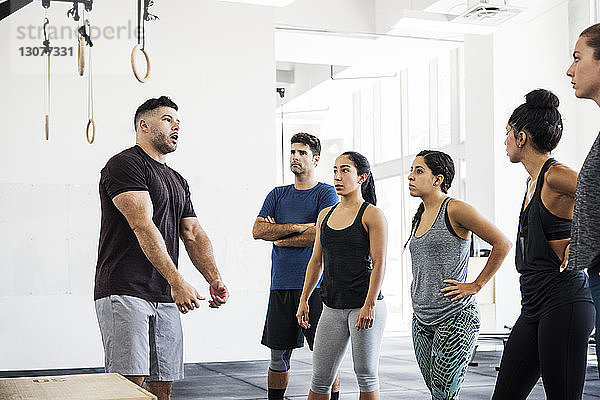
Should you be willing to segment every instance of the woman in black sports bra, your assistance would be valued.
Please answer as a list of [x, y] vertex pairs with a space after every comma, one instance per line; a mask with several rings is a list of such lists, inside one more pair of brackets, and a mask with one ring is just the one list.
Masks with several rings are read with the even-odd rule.
[[380, 291], [385, 271], [387, 240], [387, 224], [383, 212], [375, 206], [376, 200], [374, 181], [367, 159], [359, 153], [350, 151], [342, 154], [336, 160], [334, 168], [334, 180], [336, 193], [340, 196], [340, 202], [334, 206], [325, 208], [319, 213], [313, 253], [307, 267], [304, 285], [297, 313], [298, 323], [306, 330], [310, 325], [308, 300], [322, 274], [321, 293], [323, 309], [316, 331], [313, 355], [313, 375], [308, 400], [329, 400], [331, 387], [348, 346], [352, 347], [353, 362], [360, 393], [359, 400], [376, 400], [380, 399], [378, 371], [380, 350], [386, 317], [386, 306]]
[[581, 400], [586, 372], [588, 339], [594, 324], [595, 310], [591, 299], [587, 277], [583, 271], [563, 270], [570, 236], [577, 176], [576, 172], [550, 157], [551, 151], [557, 146], [562, 134], [562, 119], [558, 110], [559, 100], [552, 92], [539, 88], [526, 95], [526, 102], [515, 109], [508, 122], [505, 143], [508, 157], [512, 163], [521, 163], [528, 172], [527, 189], [520, 214], [515, 256], [516, 268], [520, 275], [520, 285], [522, 296], [522, 309], [505, 347], [492, 400], [525, 400], [541, 375], [547, 399]]

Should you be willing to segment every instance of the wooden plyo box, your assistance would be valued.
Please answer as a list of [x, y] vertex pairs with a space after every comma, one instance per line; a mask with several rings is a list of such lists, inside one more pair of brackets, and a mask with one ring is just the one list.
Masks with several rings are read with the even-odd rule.
[[102, 373], [100, 374], [90, 374], [36, 377], [8, 378], [0, 379], [0, 399], [5, 400], [124, 400], [140, 400], [157, 399], [157, 397], [117, 373]]

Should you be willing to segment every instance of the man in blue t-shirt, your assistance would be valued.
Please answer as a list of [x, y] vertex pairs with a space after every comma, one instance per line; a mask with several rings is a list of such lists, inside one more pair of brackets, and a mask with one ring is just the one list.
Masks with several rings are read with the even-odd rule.
[[[267, 196], [253, 227], [253, 238], [273, 241], [270, 296], [264, 329], [261, 343], [271, 349], [271, 361], [268, 373], [268, 399], [283, 399], [289, 378], [290, 359], [293, 349], [303, 346], [305, 337], [312, 351], [317, 323], [321, 313], [322, 305], [318, 285], [309, 301], [311, 327], [305, 330], [298, 325], [296, 315], [307, 266], [311, 256], [316, 230], [315, 226], [319, 212], [323, 209], [338, 203], [338, 197], [333, 186], [315, 181], [315, 169], [320, 157], [321, 144], [318, 138], [307, 133], [299, 132], [291, 138], [290, 168], [295, 177], [294, 185], [275, 187]], [[337, 399], [339, 395], [339, 373], [333, 385], [331, 399]]]

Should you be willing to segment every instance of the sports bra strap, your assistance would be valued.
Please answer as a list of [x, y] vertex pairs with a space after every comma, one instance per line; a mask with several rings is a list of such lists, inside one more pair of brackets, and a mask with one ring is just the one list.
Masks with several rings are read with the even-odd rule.
[[333, 205], [328, 212], [324, 218], [322, 222], [322, 225], [327, 223], [328, 220], [330, 216], [334, 210], [339, 204], [338, 202], [337, 204]]
[[549, 158], [544, 164], [541, 169], [538, 176], [536, 185], [536, 189], [533, 195], [538, 194], [542, 195], [541, 194], [541, 189], [543, 185], [545, 176], [545, 172], [546, 173], [550, 167], [550, 166], [557, 162], [554, 158]]
[[362, 217], [363, 215], [370, 203], [369, 203], [365, 201], [361, 206], [358, 213], [357, 212], [356, 221], [359, 221], [362, 225]]

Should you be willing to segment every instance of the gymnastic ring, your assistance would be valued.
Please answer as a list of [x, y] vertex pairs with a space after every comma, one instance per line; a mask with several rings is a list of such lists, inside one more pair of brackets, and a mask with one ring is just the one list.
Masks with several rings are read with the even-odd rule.
[[[93, 119], [89, 119], [89, 120], [86, 127], [86, 138], [89, 144], [91, 144], [94, 142], [95, 138], [95, 123]], [[92, 133], [90, 137], [90, 134], [90, 125], [92, 128]]]
[[[142, 48], [140, 44], [136, 44], [132, 50], [131, 57], [131, 64], [133, 72], [137, 80], [142, 83], [146, 82], [149, 79], [151, 71], [150, 57], [146, 50]], [[144, 54], [146, 62], [146, 75], [143, 77], [141, 77], [136, 67], [135, 60], [135, 54], [138, 49]]]
[[79, 36], [78, 45], [77, 61], [78, 71], [79, 76], [83, 76], [84, 75], [85, 67], [85, 44], [83, 36]]

